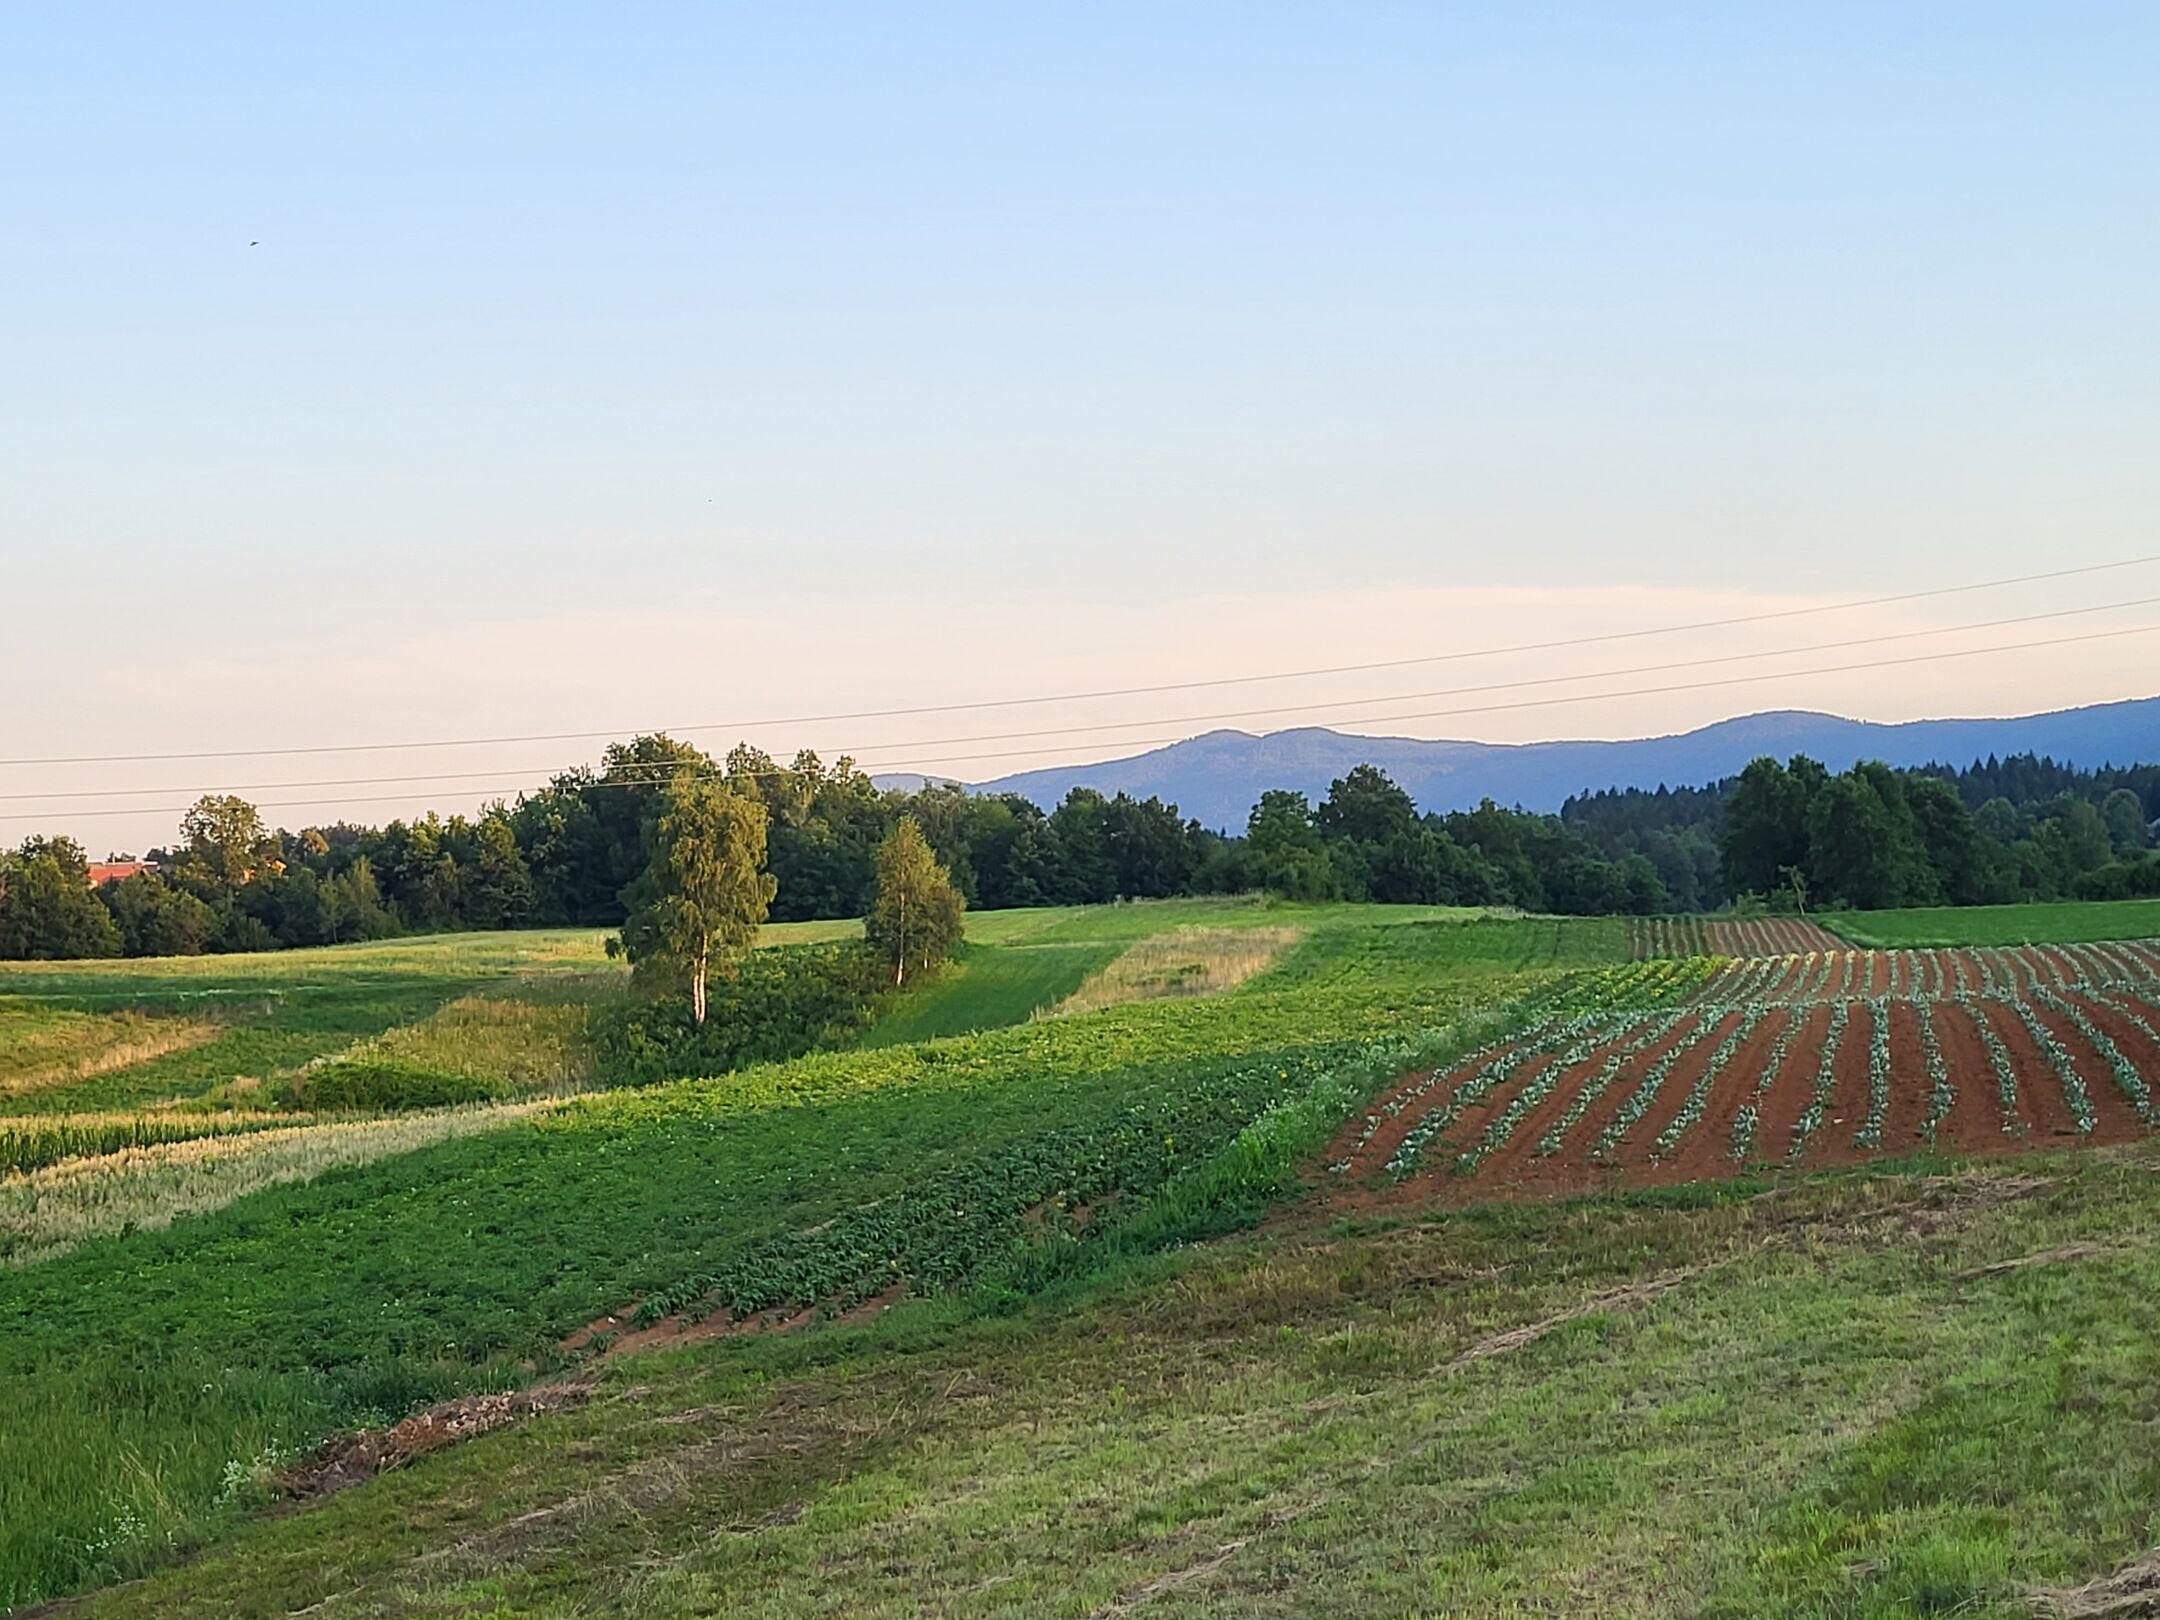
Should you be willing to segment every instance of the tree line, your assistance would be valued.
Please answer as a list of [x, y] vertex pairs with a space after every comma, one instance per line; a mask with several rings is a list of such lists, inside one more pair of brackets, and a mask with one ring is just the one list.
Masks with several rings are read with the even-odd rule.
[[976, 910], [1267, 890], [1294, 899], [1509, 906], [1564, 915], [1715, 910], [1739, 900], [1863, 907], [2160, 894], [2152, 821], [2160, 812], [2160, 765], [2084, 772], [2029, 755], [1907, 772], [1871, 763], [1837, 774], [1808, 759], [1758, 760], [1739, 776], [1702, 788], [1611, 791], [1574, 797], [1553, 817], [1484, 803], [1474, 810], [1426, 814], [1380, 769], [1361, 764], [1336, 781], [1318, 805], [1293, 790], [1264, 792], [1240, 834], [1215, 833], [1158, 800], [1077, 788], [1048, 813], [1021, 795], [975, 795], [949, 784], [883, 790], [850, 762], [800, 753], [787, 765], [746, 746], [719, 758], [659, 733], [609, 746], [596, 766], [565, 770], [534, 792], [476, 815], [271, 830], [244, 799], [211, 795], [188, 811], [174, 846], [151, 852], [157, 869], [91, 890], [83, 849], [66, 839], [34, 837], [0, 856], [0, 958], [182, 954], [329, 944], [414, 932], [547, 925], [624, 927], [652, 865], [651, 833], [672, 783], [711, 781], [762, 813], [769, 916], [776, 920], [860, 917], [872, 909], [880, 846], [910, 822], [963, 904]]
[[685, 778], [713, 782], [762, 814], [770, 918], [781, 921], [865, 916], [877, 892], [878, 851], [903, 823], [912, 823], [966, 907], [985, 909], [1268, 890], [1296, 899], [1505, 905], [1576, 914], [1661, 911], [1672, 903], [1651, 862], [1631, 852], [1610, 858], [1557, 818], [1494, 806], [1444, 815], [1420, 814], [1407, 793], [1371, 765], [1350, 770], [1317, 806], [1295, 791], [1266, 792], [1240, 835], [1214, 833], [1159, 800], [1078, 788], [1048, 813], [1021, 795], [973, 795], [951, 784], [883, 790], [850, 762], [800, 753], [787, 766], [744, 746], [720, 759], [658, 733], [609, 746], [597, 766], [563, 771], [534, 792], [468, 816], [271, 829], [243, 798], [209, 795], [186, 813], [175, 845], [149, 852], [156, 869], [90, 889], [85, 851], [67, 839], [34, 837], [0, 858], [0, 957], [162, 955], [323, 945], [417, 932], [551, 925], [622, 927], [639, 907], [653, 861], [652, 834], [669, 787]]
[[1739, 776], [1701, 788], [1607, 791], [1569, 799], [1562, 820], [1609, 856], [1646, 858], [1682, 911], [1713, 910], [1743, 899], [1862, 908], [2160, 896], [2160, 857], [2153, 849], [2160, 810], [2160, 765], [2080, 770], [2034, 754], [1902, 771], [1866, 761], [1838, 774], [1807, 757], [1755, 760]]

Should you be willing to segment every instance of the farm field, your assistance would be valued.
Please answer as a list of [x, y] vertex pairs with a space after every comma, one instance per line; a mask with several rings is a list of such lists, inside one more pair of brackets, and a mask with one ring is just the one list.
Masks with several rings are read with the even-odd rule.
[[934, 981], [880, 1019], [858, 1044], [868, 1047], [899, 1045], [921, 1040], [972, 1033], [1024, 1022], [1039, 1010], [1059, 1002], [1119, 953], [1114, 943], [1042, 944], [1018, 942], [1000, 946], [964, 945], [955, 961]]
[[1846, 941], [1807, 920], [1787, 917], [1732, 918], [1728, 917], [1673, 916], [1628, 919], [1629, 954], [1639, 960], [1699, 956], [1753, 957], [1846, 949]]
[[[1146, 1250], [1248, 1219], [1279, 1197], [1343, 1111], [1399, 1069], [1454, 1048], [1462, 1019], [1490, 1015], [1593, 949], [1594, 938], [1533, 921], [1370, 921], [1348, 907], [1325, 913], [1272, 971], [1213, 997], [1149, 1002], [932, 1042], [835, 1052], [719, 1077], [577, 1096], [537, 1111], [461, 1115], [423, 1141], [320, 1131], [307, 1154], [270, 1119], [203, 1113], [211, 1129], [262, 1131], [264, 1142], [116, 1155], [95, 1172], [33, 1171], [0, 1202], [20, 1264], [0, 1271], [0, 1408], [20, 1417], [0, 1430], [0, 1595], [23, 1602], [151, 1564], [239, 1514], [259, 1459], [291, 1458], [338, 1431], [393, 1419], [428, 1400], [520, 1383], [575, 1355], [562, 1347], [605, 1316], [662, 1327], [956, 1290], [1040, 1287], [1094, 1256]], [[412, 997], [431, 1010], [467, 981], [461, 974]], [[582, 976], [590, 959], [566, 951], [563, 972]], [[1116, 938], [1085, 947], [1092, 961], [1115, 955]]]
[[2134, 942], [2006, 949], [1825, 953], [1735, 961], [1714, 972], [1699, 958], [1606, 972], [1588, 1010], [1556, 1012], [1522, 1034], [1472, 1055], [1448, 1071], [1409, 1078], [1344, 1133], [1333, 1164], [1345, 1188], [1376, 1185], [1421, 1200], [1461, 1203], [1702, 1180], [1773, 1167], [1813, 1169], [1917, 1153], [1995, 1153], [2062, 1141], [2117, 1142], [2139, 1139], [2156, 1126], [2154, 1088], [2160, 1085], [2160, 943]]
[[2160, 938], [2160, 899], [2047, 903], [1955, 908], [1949, 907], [1837, 914], [1827, 919], [1829, 926], [1851, 944], [1876, 948], [1973, 945], [1977, 946], [2097, 942]]
[[[190, 1104], [0, 1119], [0, 1389], [0, 1607], [118, 1583], [62, 1612], [177, 1615], [798, 1614], [806, 1592], [846, 1589], [851, 1613], [895, 1614], [1570, 1612], [1764, 1614], [2028, 1613], [2031, 1590], [2105, 1576], [2160, 1540], [2160, 1468], [2142, 1438], [2160, 1416], [2151, 1083], [2160, 1072], [2160, 946], [2149, 944], [1646, 959], [1629, 921], [1202, 902], [981, 915], [965, 962], [844, 1049], [713, 1078], [357, 1119]], [[403, 941], [362, 976], [421, 1010], [311, 1060], [330, 1073], [353, 1052], [526, 1070], [544, 1091], [602, 974], [584, 942]], [[325, 1444], [438, 1403], [453, 1429], [504, 1427], [312, 1501]], [[140, 1011], [85, 964], [0, 1009]], [[344, 964], [288, 962], [255, 1017], [274, 1025]], [[1179, 995], [1183, 964], [1221, 957], [1223, 986]], [[1100, 1009], [1030, 1020], [1087, 984]], [[2081, 1403], [2067, 1419], [2050, 1394], [2072, 1365]], [[126, 1067], [61, 1088], [95, 1099]]]
[[[260, 1087], [357, 1045], [419, 1023], [458, 998], [536, 981], [621, 983], [623, 970], [606, 959], [599, 930], [538, 930], [528, 932], [437, 936], [304, 950], [228, 956], [0, 964], [0, 1032], [31, 1020], [71, 1027], [71, 1052], [20, 1061], [8, 1085], [9, 1060], [0, 1058], [0, 1115], [140, 1108], [179, 1099], [200, 1099], [217, 1087]], [[25, 1067], [39, 1083], [22, 1083]]]
[[1740, 1620], [2124, 1614], [2159, 1538], [2160, 1159], [2149, 1145], [1898, 1175], [1854, 1171], [1760, 1187], [1612, 1196], [1566, 1205], [1493, 1205], [1432, 1218], [1279, 1221], [1252, 1236], [1129, 1262], [1078, 1292], [989, 1315], [948, 1300], [911, 1301], [874, 1321], [648, 1353], [584, 1370], [557, 1406], [322, 1499], [246, 1520], [196, 1556], [62, 1610], [83, 1620], [265, 1620], [303, 1612], [356, 1620], [739, 1616], [767, 1620], [841, 1611], [875, 1620], [1090, 1616], [1710, 1615]]

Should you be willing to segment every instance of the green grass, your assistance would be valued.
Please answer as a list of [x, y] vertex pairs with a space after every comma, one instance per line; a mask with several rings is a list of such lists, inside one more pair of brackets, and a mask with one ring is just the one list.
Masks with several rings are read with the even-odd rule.
[[1063, 999], [1118, 952], [1116, 946], [1107, 943], [1061, 944], [962, 945], [956, 958], [935, 980], [897, 1000], [857, 1044], [863, 1047], [879, 1047], [988, 1030], [1026, 1022], [1035, 1011]]
[[965, 921], [968, 940], [985, 944], [1040, 943], [1127, 943], [1180, 928], [1294, 926], [1311, 929], [1350, 926], [1371, 927], [1445, 921], [1466, 921], [1487, 916], [1480, 908], [1291, 902], [1258, 895], [1141, 901], [1097, 906], [1023, 909], [969, 914]]
[[1945, 907], [1833, 914], [1819, 918], [1823, 925], [1856, 945], [1886, 949], [1957, 946], [1988, 947], [2041, 943], [2072, 943], [2160, 937], [2160, 899], [2046, 903], [1977, 907]]
[[[1835, 1617], [2026, 1614], [2028, 1586], [2081, 1582], [2160, 1544], [2160, 1155], [2154, 1146], [1958, 1167], [1937, 1163], [1409, 1218], [1286, 1214], [1301, 1168], [1380, 1083], [1506, 1027], [1529, 991], [1596, 999], [1628, 952], [1621, 922], [1184, 902], [971, 918], [976, 946], [908, 1017], [1021, 1020], [1046, 979], [1170, 927], [1299, 926], [1308, 936], [1268, 972], [1228, 991], [569, 1100], [541, 1116], [269, 1187], [273, 1139], [154, 1151], [201, 1168], [192, 1213], [162, 1230], [127, 1230], [132, 1211], [84, 1207], [46, 1224], [69, 1251], [0, 1276], [0, 1605], [138, 1574], [81, 1605], [86, 1616], [793, 1616], [841, 1607], [860, 1616], [1574, 1614]], [[586, 1370], [591, 1401], [442, 1452], [315, 1505], [266, 1513], [265, 1477], [316, 1438], [433, 1398], [547, 1375], [565, 1331], [638, 1300], [655, 1312], [864, 1300], [904, 1277], [916, 1295], [875, 1322], [716, 1342]], [[571, 1006], [587, 955], [531, 956], [500, 937], [338, 977], [328, 966], [267, 987], [282, 1010], [317, 990], [533, 993], [552, 960]], [[390, 1040], [432, 1048], [446, 1021]], [[422, 1118], [352, 1127], [428, 1133]]]
[[[1011, 1313], [943, 1300], [905, 1306], [873, 1324], [640, 1357], [602, 1375], [590, 1401], [443, 1452], [300, 1511], [254, 1518], [200, 1559], [82, 1604], [84, 1617], [278, 1616], [312, 1607], [343, 1617], [800, 1616], [1072, 1617], [1141, 1607], [1164, 1616], [1679, 1615], [1844, 1620], [1951, 1614], [1998, 1620], [2030, 1613], [2026, 1591], [2101, 1575], [2160, 1542], [2160, 1163], [2150, 1148], [1940, 1171], [1909, 1170], [1465, 1212], [1425, 1221], [1287, 1225], [1205, 1251], [1149, 1258]], [[245, 1389], [255, 1440], [280, 1416], [272, 1391]]]
[[59, 1106], [80, 1110], [109, 1110], [265, 1087], [316, 1061], [428, 1018], [448, 1003], [482, 989], [529, 981], [619, 979], [624, 971], [608, 962], [595, 930], [539, 930], [435, 936], [305, 950], [222, 956], [0, 965], [0, 1016], [35, 1009], [112, 1017], [127, 1013], [212, 1021], [217, 1033], [206, 1042], [75, 1082], [59, 1098], [49, 1089], [0, 1095], [0, 1113], [46, 1113]]
[[1319, 929], [1270, 976], [1201, 1003], [1150, 1003], [924, 1045], [830, 1054], [725, 1077], [587, 1097], [517, 1125], [263, 1191], [165, 1229], [100, 1239], [0, 1278], [0, 1408], [35, 1418], [0, 1430], [0, 1595], [17, 1602], [113, 1573], [220, 1523], [228, 1466], [453, 1391], [527, 1378], [564, 1334], [603, 1311], [648, 1298], [658, 1309], [865, 1298], [900, 1277], [927, 1291], [981, 1285], [1028, 1289], [1131, 1241], [1144, 1246], [1254, 1216], [1284, 1187], [1292, 1159], [1389, 1075], [1449, 1048], [1451, 1023], [1532, 983], [1519, 970], [1581, 954], [1584, 939], [1533, 921]]

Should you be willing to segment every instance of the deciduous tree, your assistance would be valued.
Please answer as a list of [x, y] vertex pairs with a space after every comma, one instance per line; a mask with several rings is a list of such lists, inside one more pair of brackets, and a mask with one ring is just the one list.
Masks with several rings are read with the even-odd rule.
[[648, 868], [624, 893], [628, 914], [619, 942], [641, 979], [662, 986], [687, 985], [696, 1024], [705, 1022], [708, 976], [730, 972], [735, 959], [752, 945], [774, 897], [776, 882], [764, 869], [768, 819], [765, 805], [717, 781], [685, 773], [672, 780], [661, 794], [646, 836]]
[[894, 985], [903, 985], [911, 965], [918, 973], [947, 959], [961, 938], [964, 901], [946, 869], [938, 863], [918, 824], [911, 817], [902, 819], [877, 850], [875, 891], [864, 931], [871, 948], [892, 971]]

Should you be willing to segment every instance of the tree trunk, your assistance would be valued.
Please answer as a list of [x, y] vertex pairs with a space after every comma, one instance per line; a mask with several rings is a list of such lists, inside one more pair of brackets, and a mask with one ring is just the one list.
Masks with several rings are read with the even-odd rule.
[[701, 952], [695, 960], [692, 979], [692, 995], [695, 1024], [700, 1027], [705, 1022], [707, 1009], [707, 959]]

